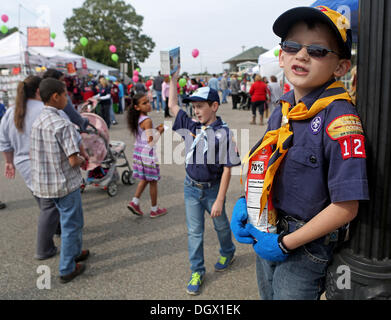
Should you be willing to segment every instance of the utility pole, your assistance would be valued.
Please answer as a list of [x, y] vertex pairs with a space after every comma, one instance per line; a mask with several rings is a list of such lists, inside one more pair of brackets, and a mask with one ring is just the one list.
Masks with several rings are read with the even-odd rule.
[[131, 50], [131, 59], [132, 73], [133, 75], [134, 69], [134, 56], [133, 58], [134, 54], [132, 41], [130, 44]]
[[26, 55], [25, 49], [27, 52], [28, 48], [28, 42], [27, 40], [26, 47], [26, 48], [23, 47], [23, 43], [21, 33], [21, 10], [22, 6], [20, 2], [19, 1], [18, 8], [18, 28], [19, 46], [20, 56], [21, 66], [21, 72], [23, 75], [27, 75], [26, 65], [25, 58], [25, 53]]

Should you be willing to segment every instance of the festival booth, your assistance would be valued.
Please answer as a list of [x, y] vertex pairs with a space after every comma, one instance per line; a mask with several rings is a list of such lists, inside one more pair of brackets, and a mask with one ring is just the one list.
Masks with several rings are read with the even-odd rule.
[[91, 60], [70, 52], [58, 50], [52, 47], [27, 47], [27, 37], [20, 32], [15, 32], [0, 41], [0, 86], [2, 90], [0, 98], [7, 92], [10, 107], [13, 105], [16, 95], [16, 90], [18, 83], [24, 79], [27, 74], [39, 74], [44, 72], [49, 68], [54, 68], [61, 71], [65, 74], [82, 76], [91, 75], [96, 76], [101, 74], [107, 76], [111, 74], [119, 73], [119, 70]]
[[75, 68], [83, 68], [83, 57], [69, 53], [60, 51], [52, 47], [27, 47], [27, 37], [20, 32], [15, 32], [0, 41], [0, 86], [2, 90], [2, 101], [7, 100], [5, 96], [8, 96], [9, 106], [13, 106], [16, 96], [16, 91], [18, 83], [24, 79], [29, 74], [35, 74], [46, 71], [47, 68], [52, 68], [61, 69], [67, 73], [75, 72]]
[[[61, 66], [66, 68], [66, 74], [68, 70], [66, 66], [70, 63], [73, 64], [74, 68], [79, 70], [84, 69], [93, 72], [99, 71], [101, 74], [108, 75], [114, 72], [119, 72], [119, 70], [94, 61], [73, 53], [66, 51], [61, 51], [51, 47], [27, 47], [27, 40], [25, 36], [19, 32], [14, 32], [14, 33], [5, 38], [0, 41], [0, 68], [7, 68], [24, 66], [29, 69], [35, 70], [35, 67], [56, 68]], [[30, 73], [28, 69], [25, 73]]]
[[0, 68], [8, 68], [14, 66], [20, 66], [25, 67], [27, 72], [23, 72], [24, 70], [20, 72], [27, 73], [29, 68], [37, 66], [44, 66], [47, 68], [52, 68], [57, 66], [57, 64], [73, 63], [76, 68], [83, 68], [83, 57], [72, 53], [60, 51], [52, 47], [27, 47], [27, 41], [26, 36], [19, 32], [15, 32], [0, 41]]

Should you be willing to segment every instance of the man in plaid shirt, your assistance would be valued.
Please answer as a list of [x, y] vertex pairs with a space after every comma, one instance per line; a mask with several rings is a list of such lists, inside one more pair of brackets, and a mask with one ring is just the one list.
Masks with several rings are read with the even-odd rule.
[[32, 126], [30, 151], [32, 186], [34, 195], [40, 198], [52, 198], [60, 213], [60, 221], [62, 230], [61, 239], [62, 244], [59, 269], [60, 273], [60, 282], [65, 283], [70, 281], [85, 271], [85, 265], [77, 263], [86, 259], [90, 255], [88, 250], [82, 250], [82, 230], [84, 222], [80, 190], [82, 179], [80, 168], [86, 161], [80, 154], [78, 134], [74, 126], [68, 121], [59, 115], [59, 110], [64, 109], [67, 103], [67, 95], [65, 85], [60, 81], [50, 78], [42, 81], [39, 87], [41, 97], [45, 107]]

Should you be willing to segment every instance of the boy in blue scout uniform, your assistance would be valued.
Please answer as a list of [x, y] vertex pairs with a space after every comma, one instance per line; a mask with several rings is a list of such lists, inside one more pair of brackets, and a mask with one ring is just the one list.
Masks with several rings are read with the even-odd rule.
[[184, 103], [192, 102], [197, 122], [192, 120], [178, 105], [176, 85], [178, 78], [179, 70], [172, 77], [170, 86], [169, 107], [176, 118], [172, 128], [185, 139], [186, 163], [186, 177], [184, 183], [184, 195], [186, 211], [186, 219], [188, 231], [188, 248], [192, 274], [187, 286], [187, 293], [193, 295], [199, 294], [205, 272], [203, 246], [204, 222], [204, 216], [205, 210], [211, 215], [220, 245], [220, 257], [215, 266], [215, 271], [224, 271], [234, 261], [235, 246], [232, 240], [230, 225], [225, 208], [225, 198], [231, 175], [231, 167], [240, 165], [240, 158], [229, 128], [216, 113], [220, 103], [217, 91], [208, 87], [199, 88], [188, 98], [184, 99]]
[[262, 299], [319, 299], [323, 290], [327, 267], [337, 241], [344, 241], [343, 227], [356, 217], [360, 200], [369, 200], [366, 170], [366, 159], [363, 130], [360, 119], [343, 84], [335, 79], [346, 74], [351, 65], [351, 32], [347, 19], [337, 12], [323, 6], [314, 8], [300, 7], [289, 10], [280, 16], [274, 23], [273, 30], [282, 39], [279, 60], [287, 78], [295, 88], [280, 98], [280, 105], [270, 117], [266, 134], [249, 153], [245, 162], [269, 145], [273, 148], [266, 173], [260, 201], [262, 211], [269, 195], [277, 212], [277, 233], [262, 232], [247, 222], [247, 206], [245, 197], [240, 198], [234, 208], [231, 223], [233, 234], [239, 242], [252, 244], [257, 255], [256, 268], [259, 292]]

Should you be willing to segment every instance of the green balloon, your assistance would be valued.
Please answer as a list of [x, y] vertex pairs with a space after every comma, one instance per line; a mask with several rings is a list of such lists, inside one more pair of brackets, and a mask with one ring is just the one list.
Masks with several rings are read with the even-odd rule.
[[136, 68], [137, 71], [140, 72], [141, 72], [140, 68]]
[[116, 54], [112, 54], [111, 58], [112, 58], [113, 61], [117, 62], [119, 60], [119, 56]]
[[54, 32], [52, 32], [51, 35], [50, 35], [52, 39], [55, 39], [56, 37], [56, 33]]
[[186, 79], [182, 78], [179, 80], [179, 83], [180, 87], [184, 87], [185, 86], [187, 82]]
[[88, 43], [88, 39], [85, 37], [81, 37], [80, 39], [80, 43], [84, 46], [86, 46]]
[[279, 55], [280, 50], [278, 49], [277, 48], [274, 52], [274, 54], [277, 58]]
[[0, 29], [0, 31], [4, 34], [6, 34], [8, 31], [8, 27], [6, 25], [2, 25]]

